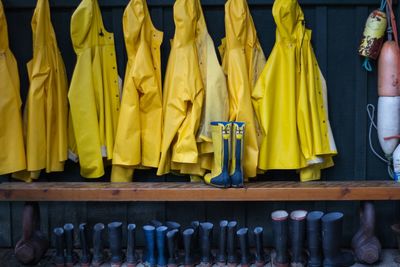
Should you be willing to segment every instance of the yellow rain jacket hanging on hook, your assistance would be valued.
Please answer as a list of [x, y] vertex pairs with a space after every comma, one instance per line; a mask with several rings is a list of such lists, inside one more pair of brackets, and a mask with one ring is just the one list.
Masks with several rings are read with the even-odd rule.
[[128, 182], [132, 180], [133, 168], [140, 165], [146, 167], [152, 167], [157, 168], [159, 162], [161, 145], [162, 129], [162, 99], [161, 76], [160, 47], [162, 41], [163, 33], [159, 31], [153, 26], [147, 6], [146, 0], [131, 0], [125, 10], [123, 18], [123, 25], [125, 41], [128, 56], [122, 100], [113, 157], [113, 168], [111, 177], [111, 181], [116, 182]]
[[[24, 119], [26, 139], [27, 171], [31, 173], [25, 177], [27, 180], [38, 178], [41, 169], [45, 169], [47, 172], [64, 171], [64, 163], [67, 158], [67, 150], [68, 146], [67, 135], [68, 102], [67, 97], [67, 80], [64, 63], [57, 45], [55, 33], [51, 22], [50, 11], [48, 0], [38, 0], [31, 23], [33, 35], [33, 59], [27, 64], [30, 83], [24, 114]], [[16, 178], [21, 177], [20, 174], [16, 174]]]
[[278, 169], [300, 169], [301, 181], [320, 179], [320, 168], [325, 168], [333, 165], [332, 156], [337, 153], [328, 118], [326, 83], [320, 70], [311, 45], [311, 31], [305, 28], [304, 15], [297, 0], [275, 0], [272, 11], [277, 26], [276, 35], [276, 42], [265, 67], [253, 91], [253, 103], [264, 134], [261, 145], [259, 161], [259, 168], [263, 170]]
[[26, 168], [25, 152], [23, 136], [21, 109], [20, 88], [17, 64], [14, 56], [9, 48], [7, 23], [2, 3], [0, 0], [0, 86], [0, 152], [0, 175], [11, 173], [22, 170]]
[[258, 141], [261, 137], [261, 135], [251, 101], [251, 96], [254, 85], [265, 64], [265, 57], [257, 37], [256, 31], [246, 0], [228, 0], [225, 5], [225, 20], [226, 38], [222, 40], [222, 44], [220, 47], [220, 52], [223, 59], [223, 64], [224, 70], [227, 76], [229, 93], [229, 101], [230, 111], [229, 120], [242, 122], [246, 122], [246, 131], [244, 143], [243, 168], [245, 178], [255, 177], [257, 173], [257, 166], [259, 147]]
[[103, 157], [109, 160], [112, 159], [120, 103], [119, 80], [117, 69], [113, 34], [106, 31], [104, 27], [100, 10], [97, 0], [83, 0], [73, 14], [71, 21], [71, 37], [74, 49], [77, 55], [77, 61], [68, 94], [72, 123], [69, 127], [73, 128], [77, 152], [81, 169], [81, 175], [86, 178], [100, 178], [104, 173]]
[[199, 127], [201, 116], [204, 94], [204, 89], [197, 55], [196, 38], [197, 22], [199, 14], [199, 8], [198, 1], [188, 0], [177, 0], [174, 5], [175, 36], [171, 43], [171, 50], [168, 63], [164, 87], [163, 97], [164, 117], [164, 127], [161, 151], [161, 158], [157, 174], [162, 175], [170, 172], [172, 163], [177, 165], [171, 168], [177, 171], [181, 168], [180, 164], [197, 164], [199, 159], [196, 139], [196, 135]]

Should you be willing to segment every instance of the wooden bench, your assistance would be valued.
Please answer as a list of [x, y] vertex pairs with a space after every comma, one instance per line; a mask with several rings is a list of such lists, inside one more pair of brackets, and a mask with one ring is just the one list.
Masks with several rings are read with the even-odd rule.
[[344, 200], [349, 201], [374, 200], [400, 200], [400, 184], [393, 181], [326, 181], [301, 183], [297, 182], [257, 182], [247, 183], [245, 188], [237, 189], [232, 188], [226, 189], [219, 189], [200, 183], [177, 182], [147, 183], [110, 183], [88, 182], [81, 183], [71, 182], [36, 182], [32, 183], [6, 182], [0, 184], [0, 201], [324, 201]]

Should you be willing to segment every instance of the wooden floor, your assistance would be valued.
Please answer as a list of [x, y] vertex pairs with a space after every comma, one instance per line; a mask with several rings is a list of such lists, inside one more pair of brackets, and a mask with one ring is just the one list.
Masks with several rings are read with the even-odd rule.
[[0, 184], [0, 201], [121, 201], [307, 201], [330, 200], [400, 200], [400, 184], [393, 181], [363, 181], [329, 182], [320, 181], [316, 182], [259, 182], [247, 183], [245, 188], [239, 188], [219, 189], [200, 183], [177, 182], [159, 183], [105, 183], [89, 182], [85, 183], [53, 182], [22, 183], [18, 182], [6, 182]]
[[[13, 251], [9, 249], [0, 249], [0, 267], [27, 267], [26, 265], [22, 265], [17, 262], [13, 254]], [[382, 260], [379, 264], [373, 265], [368, 265], [368, 267], [400, 267], [400, 264], [395, 263], [393, 260], [396, 255], [398, 255], [398, 250], [383, 250]], [[38, 264], [33, 267], [47, 267], [54, 266], [52, 262], [52, 251], [50, 251], [39, 264]], [[363, 267], [367, 265], [360, 264], [356, 264], [351, 267]], [[102, 267], [110, 267], [110, 264], [102, 264]], [[272, 267], [272, 263], [268, 263], [265, 267]], [[138, 264], [137, 267], [145, 267], [141, 264]], [[80, 267], [79, 263], [76, 267]], [[122, 266], [125, 267], [125, 265]], [[213, 266], [216, 267], [218, 266]]]

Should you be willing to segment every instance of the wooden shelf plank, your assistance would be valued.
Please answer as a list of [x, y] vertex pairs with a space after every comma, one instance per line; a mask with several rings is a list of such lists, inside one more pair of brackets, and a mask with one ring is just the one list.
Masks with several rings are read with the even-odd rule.
[[220, 189], [211, 187], [201, 183], [100, 183], [94, 182], [80, 183], [58, 182], [46, 183], [42, 182], [30, 183], [8, 182], [0, 184], [0, 201], [296, 201], [343, 200], [347, 201], [356, 200], [400, 200], [400, 184], [393, 181], [356, 181], [344, 182], [339, 181], [335, 182], [310, 182], [306, 183], [294, 182], [254, 182], [246, 184], [246, 188], [236, 189]]

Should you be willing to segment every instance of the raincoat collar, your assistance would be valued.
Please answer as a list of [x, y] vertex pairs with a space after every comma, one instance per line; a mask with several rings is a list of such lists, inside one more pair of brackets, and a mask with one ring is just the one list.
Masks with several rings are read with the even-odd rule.
[[9, 48], [8, 33], [7, 27], [7, 23], [4, 11], [2, 2], [0, 0], [0, 52], [4, 52]]
[[297, 0], [275, 0], [273, 7], [272, 12], [277, 28], [277, 36], [280, 40], [281, 38], [286, 39], [291, 39], [298, 38], [298, 35], [304, 35], [306, 30], [304, 26], [304, 14], [301, 9], [300, 5], [298, 4]]
[[131, 20], [130, 24], [127, 20], [123, 25], [129, 25], [129, 29], [124, 30], [125, 39], [125, 43], [128, 55], [134, 55], [136, 52], [140, 43], [139, 40], [140, 39], [150, 44], [155, 47], [159, 47], [161, 45], [163, 37], [163, 33], [154, 27], [150, 15], [148, 11], [147, 4], [145, 0], [132, 0], [128, 5], [125, 12], [129, 12], [131, 14], [125, 13], [124, 16], [124, 20], [128, 18]]
[[33, 18], [31, 24], [33, 36], [33, 43], [34, 47], [42, 47], [54, 43], [51, 41], [55, 41], [55, 35], [54, 30], [51, 24], [50, 11], [48, 0], [38, 0], [37, 5], [34, 12]]

